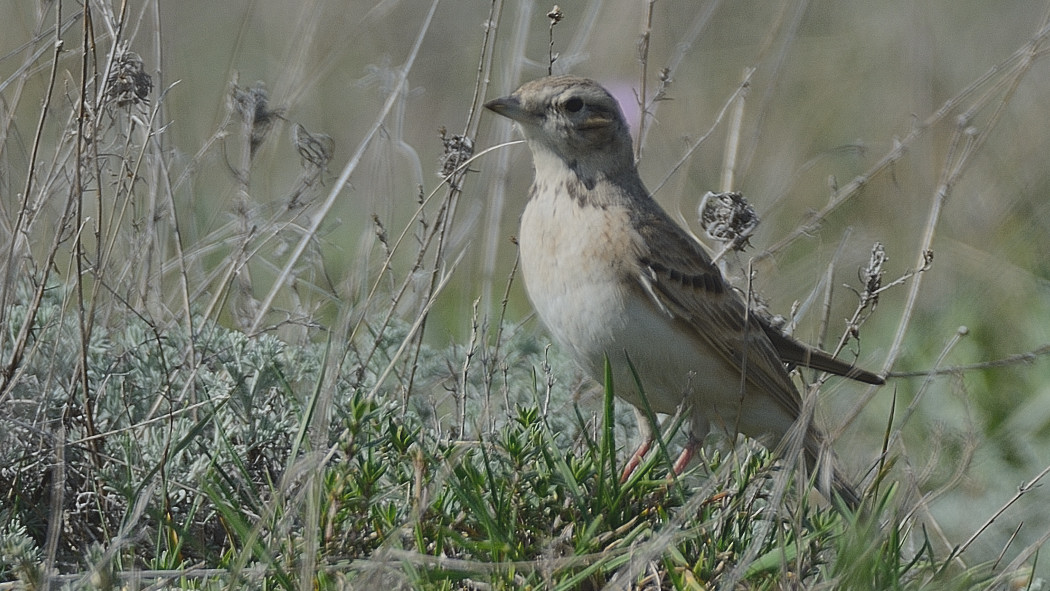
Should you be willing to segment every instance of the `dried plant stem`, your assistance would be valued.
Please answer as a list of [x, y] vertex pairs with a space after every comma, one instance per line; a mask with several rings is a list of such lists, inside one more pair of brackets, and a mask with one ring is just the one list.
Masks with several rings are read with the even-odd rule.
[[471, 326], [471, 331], [466, 349], [463, 356], [463, 362], [460, 369], [458, 391], [456, 395], [456, 402], [459, 407], [459, 437], [464, 437], [466, 432], [466, 409], [469, 371], [471, 363], [479, 348], [479, 328], [480, 324], [478, 311], [479, 300], [475, 299], [472, 305]]
[[474, 89], [464, 130], [463, 135], [470, 138], [475, 138], [480, 122], [479, 111], [482, 97], [486, 96], [491, 74], [494, 49], [494, 45], [498, 36], [498, 24], [502, 14], [503, 6], [503, 0], [491, 0], [487, 23], [477, 70]]
[[[996, 84], [983, 98], [976, 101], [959, 117], [944, 162], [941, 179], [931, 198], [930, 209], [918, 248], [916, 268], [922, 268], [928, 265], [936, 229], [943, 208], [971, 158], [978, 153], [991, 134], [1018, 87], [1033, 64], [1038, 47], [1050, 33], [1050, 28], [1044, 23], [1038, 34], [1010, 58], [1019, 61], [1004, 79]], [[904, 338], [915, 310], [923, 278], [923, 274], [917, 274], [911, 283], [894, 338], [885, 360], [882, 373], [888, 373], [901, 353]], [[1006, 86], [992, 114], [981, 130], [970, 128], [970, 121], [976, 111], [992, 100], [990, 94], [1001, 86]], [[876, 393], [877, 388], [872, 387], [867, 390], [848, 415], [844, 424], [850, 424]], [[957, 102], [953, 99], [944, 105], [934, 117], [938, 119], [947, 113], [946, 105]], [[976, 82], [957, 96], [967, 96], [979, 86]], [[980, 81], [988, 79], [993, 73], [989, 71]], [[841, 203], [843, 199], [833, 199], [833, 204]], [[917, 127], [909, 137], [919, 132]], [[775, 252], [775, 247], [766, 252]], [[782, 240], [780, 244], [788, 243]]]
[[[1011, 562], [989, 586], [989, 588], [1000, 583], [1003, 579], [1013, 576], [1034, 556], [1038, 555], [1039, 552], [1050, 539], [1050, 529], [1049, 529], [1016, 556]], [[1018, 495], [1022, 495], [1030, 490], [1031, 486], [1047, 474], [1050, 469], [1049, 465], [1035, 478], [1018, 490]], [[1028, 589], [1034, 589], [1031, 585], [1034, 574], [1028, 580]]]
[[1028, 352], [1015, 354], [999, 359], [969, 364], [944, 367], [935, 367], [928, 370], [914, 371], [900, 371], [890, 372], [887, 376], [896, 378], [942, 376], [947, 375], [955, 375], [970, 372], [1005, 367], [1033, 362], [1040, 357], [1050, 355], [1050, 343]]
[[550, 76], [553, 74], [553, 65], [557, 58], [554, 49], [555, 44], [553, 35], [554, 27], [563, 19], [564, 15], [558, 5], [556, 5], [546, 14], [550, 20], [549, 25], [549, 35], [548, 56], [547, 75]]
[[[729, 120], [720, 187], [721, 192], [733, 192], [734, 180], [734, 174], [739, 148], [740, 133], [749, 86], [746, 80], [741, 86], [741, 91], [735, 94], [735, 103]], [[749, 76], [745, 72], [745, 77]]]
[[[435, 302], [437, 297], [430, 297], [420, 311], [395, 353], [391, 357], [385, 368], [378, 376], [374, 385], [367, 395], [365, 399], [374, 400], [378, 392], [409, 345]], [[436, 285], [434, 295], [440, 293], [447, 284], [457, 266], [462, 259], [464, 253], [461, 253], [449, 266]], [[322, 463], [326, 463], [339, 451], [341, 444], [337, 441], [331, 448]]]
[[[1014, 495], [1009, 499], [979, 527], [975, 531], [967, 540], [952, 551], [952, 555], [956, 556], [963, 554], [973, 543], [982, 534], [1010, 507], [1015, 503], [1023, 496], [1035, 488], [1044, 477], [1050, 474], [1050, 465], [1048, 465], [1034, 477], [1030, 480], [1020, 485]], [[1007, 572], [1017, 569], [1015, 568], [1008, 568]]]
[[[463, 193], [459, 183], [449, 183], [446, 196], [439, 213], [437, 225], [438, 229], [437, 245], [433, 259], [433, 268], [427, 288], [427, 298], [432, 299], [435, 295], [437, 274], [445, 255], [446, 238], [455, 219], [459, 196]], [[486, 57], [491, 54], [489, 47], [490, 39], [494, 39], [499, 26], [493, 22], [486, 28], [482, 46], [478, 77], [475, 82], [475, 91], [465, 128], [468, 131], [477, 129], [480, 121], [480, 112], [477, 108], [482, 95], [481, 90], [484, 86], [481, 76], [488, 73], [483, 69], [486, 62], [491, 68], [491, 60]], [[423, 341], [428, 314], [424, 314], [416, 339], [415, 348], [407, 382], [406, 393], [411, 391], [418, 365], [418, 360]], [[553, 27], [562, 16], [556, 6], [551, 15], [551, 42], [553, 45]], [[491, 282], [487, 280], [484, 285], [484, 292], [481, 299], [488, 310]], [[490, 17], [497, 16], [497, 6], [494, 2], [490, 11]], [[490, 261], [494, 261], [495, 248], [490, 255]], [[502, 210], [501, 203], [499, 208], [493, 208], [490, 212]], [[477, 317], [477, 301], [473, 313]], [[468, 170], [459, 166], [459, 170]]]
[[[14, 283], [13, 279], [16, 274], [16, 246], [20, 241], [19, 237], [29, 208], [28, 203], [33, 190], [33, 182], [44, 128], [50, 108], [57, 76], [59, 58], [63, 48], [63, 43], [58, 33], [61, 29], [61, 6], [56, 6], [56, 33], [52, 66], [31, 149], [22, 201], [11, 236], [4, 273], [4, 280], [0, 282], [0, 325], [5, 324], [5, 318], [8, 308], [8, 289]], [[21, 362], [47, 283], [47, 277], [53, 267], [53, 263], [62, 234], [61, 230], [69, 220], [64, 216], [56, 235], [46, 261], [41, 267], [44, 276], [38, 279], [34, 296], [20, 330], [14, 341], [11, 354], [7, 366], [2, 368], [0, 376], [0, 399], [4, 398], [16, 380], [12, 379]]]
[[[715, 0], [704, 4], [704, 8], [697, 13], [689, 29], [675, 44], [675, 51], [668, 61], [665, 72], [665, 77], [668, 81], [674, 78], [682, 62], [704, 30], [712, 17], [718, 10], [722, 4], [721, 0]], [[647, 126], [639, 129], [637, 141], [638, 146], [636, 159], [640, 159], [641, 150], [645, 145], [651, 126]], [[655, 118], [661, 101], [652, 101], [647, 105], [643, 105], [643, 120], [646, 113], [649, 118]]]
[[640, 63], [639, 89], [637, 99], [639, 107], [639, 119], [637, 140], [634, 145], [636, 162], [641, 160], [642, 140], [645, 133], [647, 118], [647, 84], [649, 51], [652, 31], [653, 11], [657, 0], [648, 0], [638, 44], [639, 59]]
[[[77, 231], [74, 237], [74, 257], [77, 274], [76, 281], [77, 306], [80, 334], [80, 346], [78, 364], [78, 373], [83, 399], [83, 410], [86, 435], [96, 435], [94, 405], [88, 373], [88, 353], [94, 321], [94, 313], [98, 298], [92, 297], [86, 301], [84, 288], [85, 272], [83, 265], [86, 255], [83, 243], [84, 221], [83, 217], [84, 207], [83, 197], [86, 191], [83, 177], [86, 139], [85, 126], [88, 120], [87, 99], [89, 80], [89, 60], [94, 43], [93, 19], [90, 10], [85, 10], [82, 43], [80, 93], [78, 109], [73, 185], [71, 198], [75, 200], [74, 207]], [[95, 241], [96, 249], [100, 248], [102, 225], [102, 191], [99, 185], [97, 192], [99, 219], [95, 220]], [[96, 468], [101, 468], [103, 461], [99, 454], [98, 442], [92, 441], [88, 446], [92, 460]], [[93, 295], [99, 288], [101, 271], [98, 267], [100, 252], [96, 251], [94, 270], [96, 280], [93, 287]], [[99, 177], [98, 172], [97, 143], [92, 142], [88, 149], [94, 151], [92, 160], [96, 166], [96, 182]], [[100, 496], [104, 496], [103, 490], [99, 488]]]
[[[366, 310], [377, 293], [385, 275], [389, 271], [394, 253], [398, 251], [414, 224], [410, 222], [402, 231], [391, 245], [379, 272], [369, 291], [360, 307]], [[504, 144], [500, 144], [481, 151], [459, 165], [453, 174], [458, 174], [461, 170], [465, 170], [477, 159], [495, 150], [521, 142], [517, 141]], [[421, 201], [412, 217], [413, 221], [419, 219], [424, 209], [436, 195], [441, 186], [435, 189]], [[429, 248], [430, 241], [435, 234], [431, 231], [424, 239], [424, 243], [420, 245], [420, 249], [413, 268], [417, 268], [421, 265], [423, 256]], [[392, 298], [394, 302], [399, 301], [411, 282], [411, 277], [406, 277]], [[365, 320], [362, 314], [351, 331], [348, 342], [353, 342]], [[389, 307], [381, 329], [382, 331], [392, 318], [395, 306]], [[372, 350], [363, 357], [362, 363], [366, 366], [374, 353], [376, 344], [374, 344]]]
[[[158, 166], [162, 167], [158, 175], [158, 180], [162, 184], [164, 196], [167, 200], [166, 216], [170, 224], [172, 235], [171, 245], [174, 250], [174, 262], [177, 266], [178, 290], [181, 299], [182, 311], [181, 315], [185, 321], [188, 334], [196, 334], [191, 305], [189, 272], [184, 247], [184, 240], [180, 224], [178, 219], [174, 188], [171, 183], [171, 177], [165, 161], [161, 158]], [[189, 339], [184, 357], [193, 360], [198, 360], [195, 339]], [[163, 153], [163, 146], [159, 134], [155, 134], [151, 137], [156, 153]], [[194, 386], [194, 380], [188, 380], [185, 387], [191, 390]], [[161, 264], [158, 274], [163, 277], [163, 264]], [[155, 113], [160, 111], [160, 104]]]
[[651, 189], [651, 194], [655, 195], [685, 163], [689, 161], [695, 151], [702, 145], [718, 126], [732, 107], [736, 104], [737, 98], [745, 92], [756, 69], [750, 68], [745, 71], [744, 80], [732, 95], [725, 102], [709, 128], [691, 144], [689, 148], [682, 156], [667, 172], [662, 180]]
[[[482, 256], [479, 266], [482, 279], [481, 288], [482, 305], [484, 310], [489, 311], [493, 300], [493, 284], [496, 273], [497, 255], [505, 239], [501, 231], [507, 194], [507, 186], [505, 181], [491, 184], [486, 200], [485, 217], [482, 227]], [[516, 21], [505, 50], [516, 56], [524, 55], [528, 40], [533, 9], [533, 2], [519, 2], [517, 6]], [[515, 59], [501, 69], [503, 84], [508, 87], [514, 86], [521, 77], [524, 64], [523, 59]], [[506, 179], [510, 166], [510, 152], [505, 150], [500, 152], [492, 169], [495, 178]], [[499, 125], [493, 142], [506, 145], [512, 137], [513, 129], [510, 125]], [[506, 92], [512, 88], [503, 88]], [[491, 26], [498, 26], [497, 22]]]
[[[895, 431], [889, 442], [890, 447], [900, 439], [903, 427], [911, 418], [933, 383], [933, 377], [927, 377], [920, 386], [903, 414], [897, 418]], [[967, 332], [961, 329], [956, 332], [949, 340], [942, 349], [934, 363], [934, 367], [940, 367], [949, 354], [962, 339], [966, 336]]]
[[[1017, 85], [1030, 68], [1035, 58], [1042, 54], [1036, 49], [1050, 34], [1050, 27], [1042, 26], [1027, 44], [1009, 57], [990, 69], [957, 94], [943, 103], [937, 111], [913, 127], [904, 138], [894, 141], [893, 147], [865, 173], [856, 177], [833, 193], [827, 204], [775, 244], [755, 257], [759, 260], [771, 257], [798, 239], [815, 231], [823, 219], [852, 197], [875, 176], [888, 170], [895, 163], [903, 157], [909, 147], [937, 123], [960, 105], [964, 101], [1005, 70], [1013, 75], [1005, 83]], [[976, 101], [970, 111], [985, 105], [989, 99]], [[993, 91], [1004, 83], [1001, 79], [993, 85]], [[985, 125], [986, 133], [994, 126]]]
[[520, 264], [520, 254], [516, 253], [514, 262], [511, 270], [508, 276], [504, 292], [500, 304], [499, 315], [497, 319], [496, 333], [493, 346], [492, 357], [486, 380], [487, 385], [491, 383], [496, 370], [503, 338], [507, 307], [510, 297], [510, 292]]
[[414, 63], [426, 34], [431, 24], [438, 5], [438, 0], [433, 1], [404, 64], [400, 69], [397, 80], [391, 90], [388, 98], [369, 131], [359, 145], [358, 149], [348, 162], [335, 182], [325, 201], [315, 213], [312, 222], [292, 252], [270, 290], [260, 304], [258, 312], [248, 331], [253, 334], [258, 331], [278, 292], [287, 281], [297, 263], [337, 200], [347, 182], [361, 160], [366, 150], [380, 130], [386, 118], [400, 98], [401, 90]]

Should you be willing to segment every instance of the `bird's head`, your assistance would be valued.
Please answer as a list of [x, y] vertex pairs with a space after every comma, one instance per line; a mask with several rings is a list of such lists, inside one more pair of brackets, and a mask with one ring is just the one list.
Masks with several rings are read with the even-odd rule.
[[487, 102], [484, 107], [517, 122], [534, 155], [538, 159], [548, 153], [562, 159], [571, 166], [594, 170], [614, 170], [619, 167], [633, 168], [632, 142], [627, 124], [618, 103], [610, 93], [593, 80], [571, 76], [544, 77], [527, 83], [510, 95]]

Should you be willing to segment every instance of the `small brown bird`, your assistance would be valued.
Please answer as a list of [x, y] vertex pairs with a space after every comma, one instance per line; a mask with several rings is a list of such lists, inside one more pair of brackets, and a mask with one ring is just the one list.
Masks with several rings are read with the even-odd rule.
[[[771, 436], [780, 443], [802, 414], [802, 400], [784, 364], [800, 364], [877, 385], [884, 380], [783, 334], [748, 309], [744, 296], [728, 284], [706, 250], [653, 200], [637, 173], [628, 126], [616, 100], [596, 82], [580, 77], [558, 76], [527, 82], [511, 95], [485, 103], [488, 109], [516, 121], [534, 157], [535, 175], [518, 237], [523, 281], [534, 307], [556, 342], [600, 381], [608, 356], [618, 394], [635, 407], [643, 440], [624, 470], [624, 479], [636, 468], [654, 439], [628, 360], [636, 369], [649, 407], [656, 413], [673, 414], [683, 402], [688, 422], [688, 443], [672, 469], [680, 474], [712, 426], [732, 436], [738, 433], [761, 439]], [[859, 496], [820, 450], [824, 435], [811, 423], [801, 428], [807, 463], [818, 475], [818, 488], [830, 499], [834, 491], [849, 507], [859, 505]]]

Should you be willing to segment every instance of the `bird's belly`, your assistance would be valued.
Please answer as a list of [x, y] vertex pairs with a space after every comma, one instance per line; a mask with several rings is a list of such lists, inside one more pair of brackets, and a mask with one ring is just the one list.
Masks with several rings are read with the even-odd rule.
[[558, 345], [569, 352], [576, 360], [590, 369], [603, 353], [616, 345], [617, 333], [621, 332], [627, 304], [625, 291], [620, 280], [623, 256], [615, 252], [617, 245], [609, 243], [621, 236], [611, 226], [610, 212], [599, 208], [578, 206], [567, 199], [544, 199], [542, 193], [531, 200], [523, 215], [519, 242], [522, 274], [527, 292], [537, 313]]
[[[721, 359], [699, 354], [694, 336], [651, 302], [624, 266], [637, 255], [631, 251], [631, 233], [625, 213], [621, 218], [614, 210], [574, 205], [567, 199], [545, 201], [539, 196], [530, 201], [523, 215], [519, 240], [522, 272], [526, 289], [537, 313], [560, 348], [570, 353], [597, 381], [602, 379], [606, 355], [610, 361], [616, 393], [637, 407], [643, 407], [639, 393], [639, 382], [652, 411], [673, 414], [685, 397], [701, 407], [727, 398], [722, 392], [740, 380]], [[638, 372], [637, 381], [631, 366]]]
[[650, 408], [656, 413], [674, 413], [685, 399], [689, 402], [693, 411], [708, 417], [735, 413], [739, 378], [723, 360], [708, 353], [698, 345], [697, 339], [684, 324], [676, 323], [664, 312], [639, 294], [629, 301], [624, 316], [626, 320], [613, 334], [613, 345], [607, 349], [618, 394], [636, 407], [645, 408], [641, 397], [643, 393]]

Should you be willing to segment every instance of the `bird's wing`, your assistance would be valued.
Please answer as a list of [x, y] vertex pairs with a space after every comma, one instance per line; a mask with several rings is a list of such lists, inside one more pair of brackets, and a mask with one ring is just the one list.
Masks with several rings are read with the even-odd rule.
[[634, 228], [639, 234], [639, 286], [661, 310], [688, 325], [697, 339], [706, 344], [730, 366], [739, 371], [744, 370], [746, 354], [746, 380], [759, 390], [767, 393], [794, 416], [798, 416], [801, 409], [801, 400], [773, 343], [756, 316], [747, 314], [746, 302], [725, 280], [704, 249], [653, 203], [653, 208], [646, 208], [638, 214]]

